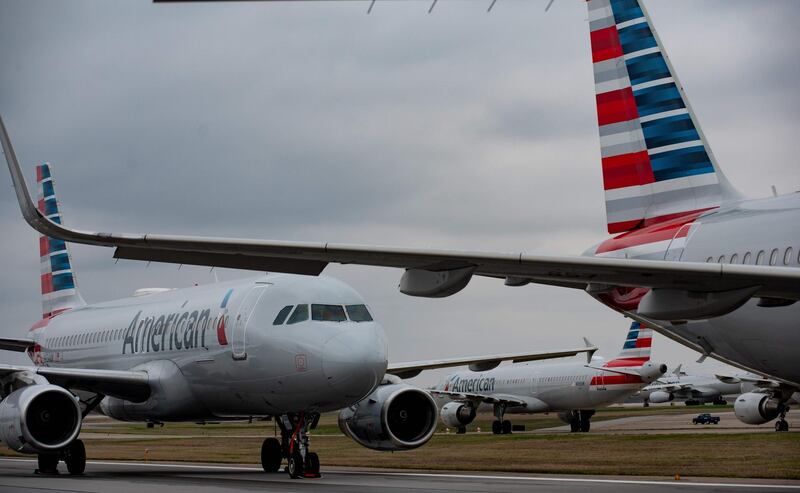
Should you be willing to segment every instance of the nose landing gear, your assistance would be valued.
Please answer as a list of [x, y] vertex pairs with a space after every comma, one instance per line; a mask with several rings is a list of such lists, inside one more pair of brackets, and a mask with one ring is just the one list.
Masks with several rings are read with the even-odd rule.
[[262, 443], [261, 456], [262, 466], [265, 472], [277, 472], [284, 457], [288, 460], [286, 470], [292, 478], [321, 478], [319, 456], [315, 453], [309, 451], [309, 442], [308, 431], [315, 428], [319, 419], [319, 413], [293, 413], [277, 417], [276, 421], [281, 431], [281, 438], [280, 442], [275, 438], [268, 438]]

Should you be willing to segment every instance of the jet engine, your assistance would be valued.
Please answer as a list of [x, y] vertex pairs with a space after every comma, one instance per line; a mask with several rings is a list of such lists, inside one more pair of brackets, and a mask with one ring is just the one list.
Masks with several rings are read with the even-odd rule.
[[476, 411], [474, 406], [458, 402], [451, 402], [444, 405], [440, 411], [441, 422], [446, 426], [456, 428], [465, 426], [471, 423], [476, 418]]
[[652, 403], [663, 403], [672, 401], [674, 399], [674, 395], [672, 393], [663, 391], [654, 391], [650, 393], [649, 400]]
[[0, 402], [0, 438], [10, 448], [21, 453], [39, 453], [53, 451], [64, 448], [76, 438], [81, 428], [82, 414], [77, 399], [64, 388], [49, 384], [37, 384], [21, 388], [13, 392]]
[[341, 411], [338, 420], [341, 431], [347, 436], [363, 446], [375, 450], [392, 451], [416, 449], [429, 441], [436, 429], [437, 423], [437, 407], [433, 399], [427, 392], [407, 384], [395, 383], [380, 386], [370, 395], [356, 404]]
[[780, 400], [775, 398], [768, 394], [755, 392], [750, 392], [739, 395], [734, 404], [734, 409], [736, 417], [744, 423], [756, 425], [768, 422], [778, 417], [783, 409], [783, 405]]

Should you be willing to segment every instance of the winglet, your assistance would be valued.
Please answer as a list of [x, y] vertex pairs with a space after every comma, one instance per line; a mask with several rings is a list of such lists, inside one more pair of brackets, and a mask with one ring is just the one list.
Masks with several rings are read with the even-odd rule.
[[672, 373], [677, 377], [679, 377], [682, 375], [681, 370], [682, 364], [679, 364], [673, 371]]
[[114, 235], [103, 233], [89, 233], [64, 227], [45, 217], [37, 208], [31, 196], [8, 134], [1, 116], [0, 117], [0, 141], [7, 163], [22, 215], [30, 226], [45, 236], [81, 243], [105, 246], [111, 246], [108, 241], [103, 241], [111, 238], [120, 239], [122, 235]]
[[587, 364], [587, 365], [591, 363], [593, 356], [598, 349], [595, 345], [590, 342], [587, 337], [583, 337], [583, 340], [587, 348], [594, 348], [589, 351], [586, 352]]
[[0, 141], [8, 166], [15, 191], [23, 217], [33, 227], [38, 230], [36, 223], [42, 218], [31, 197], [26, 184], [24, 176], [22, 172], [3, 121], [0, 115]]

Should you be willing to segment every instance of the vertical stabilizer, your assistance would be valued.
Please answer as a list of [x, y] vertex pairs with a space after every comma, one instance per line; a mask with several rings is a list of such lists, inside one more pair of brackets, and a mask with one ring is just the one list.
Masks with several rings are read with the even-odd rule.
[[[40, 236], [39, 243], [41, 262], [41, 283], [43, 318], [47, 318], [69, 309], [86, 305], [77, 288], [70, 254], [66, 243], [62, 240]], [[58, 202], [55, 195], [53, 179], [49, 162], [36, 167], [38, 198], [37, 207], [42, 214], [54, 222], [61, 224], [62, 220]]]
[[608, 362], [603, 366], [610, 367], [629, 367], [642, 366], [650, 360], [652, 343], [653, 331], [637, 322], [633, 322], [630, 327], [625, 341], [619, 354], [615, 359]]
[[717, 207], [724, 201], [741, 197], [725, 178], [717, 164], [680, 83], [645, 9], [638, 0], [589, 0], [588, 5], [592, 54], [608, 228], [609, 233], [623, 232], [663, 220]]

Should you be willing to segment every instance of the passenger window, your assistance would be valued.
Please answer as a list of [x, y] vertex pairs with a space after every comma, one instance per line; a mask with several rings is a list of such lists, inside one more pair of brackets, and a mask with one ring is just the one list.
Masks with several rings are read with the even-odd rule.
[[291, 311], [294, 305], [287, 305], [280, 310], [272, 324], [275, 325], [279, 325], [283, 324], [286, 319]]
[[344, 309], [341, 305], [334, 305], [312, 304], [311, 307], [311, 312], [312, 320], [319, 321], [323, 321], [342, 322], [347, 320]]
[[773, 249], [770, 256], [769, 265], [773, 266], [776, 265], [778, 257], [778, 249], [776, 248], [777, 249]]
[[293, 324], [308, 320], [308, 305], [302, 304], [304, 305], [297, 305], [297, 306], [289, 319], [287, 323], [289, 324]]
[[789, 265], [792, 261], [793, 251], [792, 247], [787, 247], [786, 251], [785, 249], [784, 257], [783, 261], [784, 265]]
[[731, 255], [730, 262], [732, 264], [734, 264], [738, 262], [738, 254], [735, 253]]
[[756, 265], [763, 265], [764, 261], [765, 254], [764, 250], [760, 250], [758, 253], [756, 260]]
[[362, 304], [358, 305], [346, 305], [346, 309], [350, 320], [356, 322], [367, 322], [374, 321], [366, 306]]
[[750, 253], [749, 251], [744, 254], [742, 263], [746, 265], [750, 263], [751, 257], [751, 251]]

